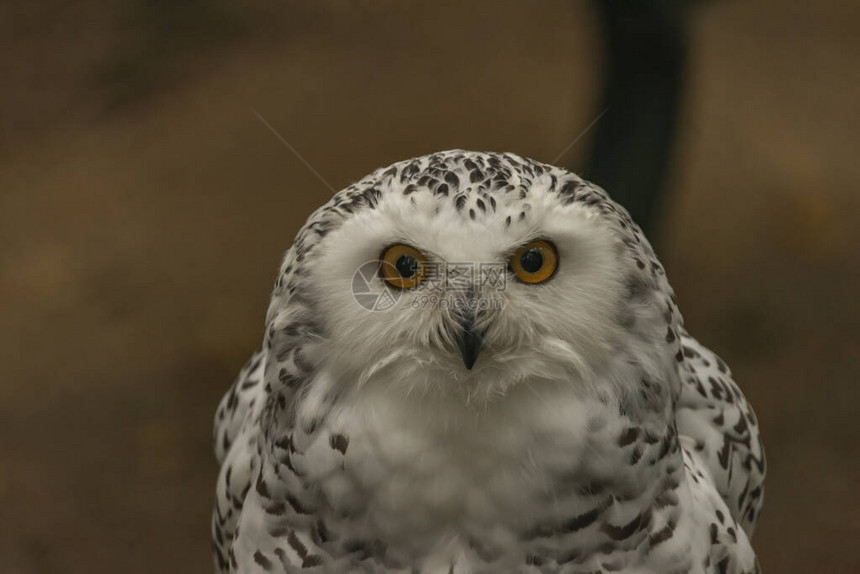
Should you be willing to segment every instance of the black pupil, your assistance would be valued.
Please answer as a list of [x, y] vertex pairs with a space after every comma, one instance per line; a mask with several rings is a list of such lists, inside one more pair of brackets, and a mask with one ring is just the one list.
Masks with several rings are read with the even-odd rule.
[[541, 269], [543, 265], [543, 257], [539, 249], [530, 249], [523, 253], [520, 259], [521, 268], [528, 273], [534, 273]]
[[395, 266], [400, 275], [404, 278], [409, 278], [415, 275], [418, 269], [418, 262], [414, 257], [407, 255], [403, 255], [397, 259]]

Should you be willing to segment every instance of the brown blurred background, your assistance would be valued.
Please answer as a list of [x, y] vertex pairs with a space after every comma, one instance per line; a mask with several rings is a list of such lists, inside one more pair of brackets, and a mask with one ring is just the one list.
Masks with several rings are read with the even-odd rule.
[[[210, 448], [211, 419], [218, 400], [261, 337], [263, 317], [276, 266], [301, 223], [331, 192], [254, 115], [255, 109], [337, 189], [383, 164], [446, 148], [510, 151], [551, 162], [599, 112], [601, 50], [594, 6], [587, 1], [561, 2], [268, 2], [106, 0], [27, 2], [14, 0], [0, 7], [0, 574], [75, 573], [211, 572], [208, 520], [217, 469]], [[770, 462], [765, 508], [754, 542], [766, 573], [860, 572], [860, 423], [855, 412], [860, 401], [860, 213], [858, 143], [860, 82], [860, 4], [853, 0], [802, 2], [719, 0], [693, 6], [688, 83], [660, 234], [660, 251], [691, 331], [727, 359], [759, 414]], [[557, 162], [581, 169], [590, 145], [586, 136]]]

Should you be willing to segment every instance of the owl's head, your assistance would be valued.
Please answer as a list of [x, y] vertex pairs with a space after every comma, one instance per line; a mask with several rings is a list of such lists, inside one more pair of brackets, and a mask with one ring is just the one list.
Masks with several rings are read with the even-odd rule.
[[648, 243], [627, 213], [602, 191], [569, 172], [510, 154], [450, 151], [410, 160], [379, 170], [335, 195], [331, 201], [313, 214], [285, 258], [270, 307], [268, 345], [276, 351], [285, 378], [301, 378], [313, 370], [354, 385], [383, 384], [408, 392], [459, 392], [469, 400], [491, 400], [518, 384], [569, 381], [590, 389], [596, 380], [624, 384], [628, 370], [660, 371], [667, 359], [667, 338], [679, 320], [670, 301], [671, 291]]

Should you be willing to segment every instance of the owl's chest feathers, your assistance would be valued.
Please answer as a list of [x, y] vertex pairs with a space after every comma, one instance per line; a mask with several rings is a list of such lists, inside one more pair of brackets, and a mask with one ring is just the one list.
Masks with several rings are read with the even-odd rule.
[[630, 465], [630, 457], [642, 457], [645, 453], [633, 454], [626, 436], [631, 422], [618, 414], [618, 407], [589, 397], [582, 389], [561, 385], [536, 389], [524, 385], [498, 401], [483, 405], [466, 405], [449, 397], [410, 397], [371, 385], [340, 402], [331, 410], [304, 454], [303, 469], [337, 515], [357, 517], [363, 530], [387, 540], [404, 542], [437, 540], [454, 535], [469, 536], [469, 531], [491, 532], [492, 544], [504, 545], [522, 537], [530, 530], [549, 528], [600, 507], [601, 514], [625, 525], [641, 510], [637, 504], [612, 502], [614, 493], [627, 500], [640, 498], [645, 506], [656, 496], [665, 464]]

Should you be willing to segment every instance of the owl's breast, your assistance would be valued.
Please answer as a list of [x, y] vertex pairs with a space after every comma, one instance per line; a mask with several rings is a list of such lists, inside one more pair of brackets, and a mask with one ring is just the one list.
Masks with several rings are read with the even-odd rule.
[[[520, 546], [545, 524], [556, 524], [593, 510], [595, 498], [582, 487], [601, 476], [617, 475], [617, 433], [611, 409], [599, 401], [591, 401], [571, 386], [548, 387], [537, 392], [524, 386], [496, 404], [471, 407], [446, 396], [405, 397], [380, 386], [371, 385], [343, 400], [329, 413], [315, 440], [304, 453], [305, 479], [317, 487], [331, 512], [329, 529], [337, 530], [337, 537], [379, 540], [402, 555], [424, 554], [430, 547], [446, 554], [476, 551], [490, 553]], [[602, 453], [601, 441], [595, 438], [604, 435], [612, 437]]]

